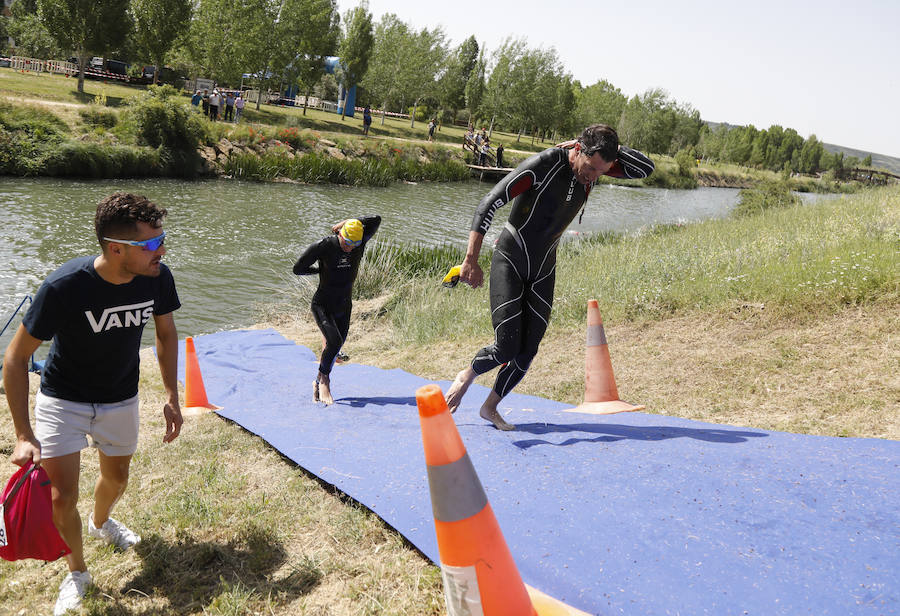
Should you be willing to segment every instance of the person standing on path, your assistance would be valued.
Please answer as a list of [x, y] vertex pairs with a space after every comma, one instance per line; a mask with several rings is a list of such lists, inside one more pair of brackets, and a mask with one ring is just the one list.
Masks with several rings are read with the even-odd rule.
[[[81, 451], [90, 444], [98, 449], [100, 471], [94, 490], [94, 507], [88, 518], [88, 534], [123, 550], [141, 541], [139, 536], [109, 514], [127, 487], [131, 459], [137, 448], [139, 416], [138, 392], [140, 343], [144, 325], [152, 318], [155, 326], [157, 356], [167, 399], [162, 410], [167, 429], [162, 441], [170, 443], [179, 435], [183, 421], [179, 404], [176, 377], [178, 342], [173, 312], [180, 307], [173, 277], [161, 260], [166, 253], [162, 224], [166, 212], [142, 196], [118, 192], [102, 200], [95, 211], [95, 228], [102, 254], [69, 260], [45, 279], [6, 351], [3, 366], [3, 380], [17, 438], [10, 461], [18, 465], [41, 464], [52, 482], [52, 512], [54, 524], [72, 552], [66, 556], [69, 572], [61, 584], [54, 615], [78, 608], [91, 580], [83, 555], [82, 521], [77, 508]], [[34, 430], [29, 419], [28, 361], [43, 340], [52, 340], [34, 407]]]
[[228, 91], [225, 97], [225, 104], [224, 121], [228, 122], [233, 121], [234, 117], [234, 111], [235, 97], [233, 91]]
[[329, 405], [334, 403], [330, 385], [330, 373], [348, 334], [352, 307], [352, 289], [366, 245], [382, 223], [380, 215], [342, 221], [332, 226], [332, 234], [310, 245], [297, 260], [293, 268], [294, 275], [319, 274], [319, 283], [311, 303], [312, 314], [325, 339], [325, 346], [321, 355], [317, 378], [313, 385], [313, 399]]
[[446, 396], [449, 409], [455, 412], [468, 388], [478, 375], [499, 367], [494, 386], [480, 410], [480, 415], [502, 431], [515, 429], [498, 412], [498, 404], [523, 378], [536, 354], [549, 322], [554, 294], [557, 247], [564, 232], [586, 202], [592, 185], [602, 175], [631, 178], [645, 178], [655, 169], [652, 161], [640, 152], [619, 144], [617, 134], [611, 127], [597, 124], [586, 128], [571, 149], [554, 147], [530, 157], [502, 179], [482, 200], [476, 210], [470, 232], [466, 256], [460, 268], [459, 280], [477, 288], [483, 281], [483, 272], [478, 262], [483, 240], [499, 207], [512, 200], [512, 209], [494, 250], [490, 273], [490, 302], [495, 341], [477, 352], [470, 366], [458, 373]]
[[245, 105], [245, 101], [240, 93], [238, 95], [235, 101], [235, 110], [234, 123], [239, 123]]
[[368, 135], [369, 131], [372, 121], [372, 117], [370, 108], [367, 104], [364, 109], [363, 116], [363, 134]]

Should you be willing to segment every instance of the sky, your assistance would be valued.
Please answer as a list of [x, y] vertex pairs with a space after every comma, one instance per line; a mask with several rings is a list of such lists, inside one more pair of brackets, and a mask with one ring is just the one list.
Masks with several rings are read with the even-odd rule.
[[[804, 139], [814, 134], [822, 142], [900, 158], [900, 0], [811, 1], [793, 0], [745, 2], [693, 0], [652, 0], [628, 2], [501, 0], [454, 0], [447, 2], [427, 2], [420, 0], [368, 0], [374, 22], [391, 12], [416, 29], [442, 27], [452, 48], [472, 34], [489, 53], [497, 49], [506, 37], [523, 38], [531, 48], [555, 48], [563, 65], [584, 87], [605, 79], [628, 97], [659, 87], [680, 104], [690, 104], [704, 120], [765, 128], [775, 124], [796, 130]], [[361, 0], [337, 0], [342, 15]]]

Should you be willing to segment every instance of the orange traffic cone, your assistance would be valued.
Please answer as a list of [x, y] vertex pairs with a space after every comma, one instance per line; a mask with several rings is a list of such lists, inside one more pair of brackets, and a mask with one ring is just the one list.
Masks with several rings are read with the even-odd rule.
[[184, 415], [196, 415], [208, 411], [223, 408], [212, 404], [208, 401], [192, 336], [185, 339], [186, 354], [185, 375], [185, 404]]
[[426, 462], [448, 615], [459, 616], [466, 614], [532, 616], [536, 613], [504, 539], [494, 514], [449, 411], [441, 389], [434, 384], [421, 387], [416, 392]]
[[646, 406], [633, 404], [620, 400], [615, 381], [605, 334], [597, 300], [590, 299], [588, 304], [584, 403], [566, 411], [593, 414], [610, 414], [643, 410]]

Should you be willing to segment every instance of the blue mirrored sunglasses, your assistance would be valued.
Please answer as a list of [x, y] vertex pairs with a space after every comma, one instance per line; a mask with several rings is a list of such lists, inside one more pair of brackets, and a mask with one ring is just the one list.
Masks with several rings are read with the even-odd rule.
[[362, 239], [354, 241], [342, 236], [344, 240], [348, 246], [355, 247], [359, 246], [362, 242]]
[[148, 251], [156, 251], [163, 245], [167, 233], [163, 232], [160, 235], [149, 239], [140, 241], [132, 240], [116, 239], [107, 237], [103, 237], [102, 240], [136, 246], [140, 247]]

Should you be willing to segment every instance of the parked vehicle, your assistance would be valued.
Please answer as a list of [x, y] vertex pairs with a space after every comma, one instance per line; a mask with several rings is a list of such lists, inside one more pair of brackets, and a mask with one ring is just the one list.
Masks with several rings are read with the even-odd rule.
[[[183, 87], [186, 77], [180, 75], [171, 67], [167, 66], [163, 66], [159, 73], [159, 84], [169, 84], [179, 88]], [[142, 82], [149, 84], [153, 82], [155, 66], [151, 65], [145, 65], [142, 69]]]
[[106, 60], [106, 70], [109, 72], [121, 75], [127, 75], [127, 70], [129, 65], [125, 62], [118, 60]]

